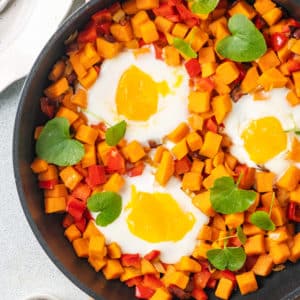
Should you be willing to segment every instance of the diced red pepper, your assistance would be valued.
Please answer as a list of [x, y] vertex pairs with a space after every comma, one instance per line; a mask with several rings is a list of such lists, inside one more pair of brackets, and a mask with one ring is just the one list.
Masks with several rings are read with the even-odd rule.
[[50, 180], [40, 181], [38, 182], [39, 188], [46, 189], [54, 189], [54, 186], [58, 184], [58, 181], [55, 179]]
[[141, 264], [141, 258], [139, 254], [123, 254], [121, 257], [121, 264], [126, 267], [130, 267], [131, 266], [139, 269]]
[[232, 281], [234, 285], [235, 288], [236, 284], [237, 283], [235, 274], [232, 271], [228, 270], [224, 270], [222, 271], [221, 272], [221, 276], [226, 278]]
[[295, 27], [300, 28], [300, 22], [295, 20], [296, 19], [291, 18], [288, 23], [290, 27], [291, 26]]
[[215, 133], [217, 133], [218, 129], [218, 126], [216, 122], [214, 117], [212, 117], [206, 120], [204, 125], [206, 129]]
[[246, 261], [244, 265], [244, 267], [246, 270], [247, 271], [253, 270], [252, 269], [257, 261], [258, 257], [258, 255], [250, 255], [252, 256], [247, 256]]
[[85, 202], [86, 202], [88, 197], [89, 197], [91, 193], [91, 189], [88, 184], [79, 183], [72, 192], [72, 196], [81, 200]]
[[173, 6], [171, 6], [167, 3], [163, 3], [157, 8], [155, 8], [152, 10], [155, 15], [157, 16], [161, 16], [165, 17], [167, 16], [176, 14], [175, 7]]
[[126, 281], [125, 280], [125, 284], [129, 287], [131, 287], [142, 284], [143, 276], [138, 276], [133, 278], [132, 278]]
[[46, 97], [42, 97], [40, 100], [40, 104], [41, 110], [47, 117], [51, 119], [52, 118], [54, 117], [55, 109], [55, 103]]
[[99, 65], [95, 65], [93, 66], [98, 75], [100, 74], [101, 68]]
[[107, 163], [106, 168], [107, 172], [112, 173], [117, 172], [121, 174], [124, 174], [125, 170], [125, 160], [118, 150], [114, 148], [110, 150], [107, 156]]
[[75, 222], [81, 220], [83, 216], [84, 212], [86, 208], [86, 204], [83, 201], [79, 200], [72, 196], [70, 196], [68, 197], [67, 208], [67, 212], [74, 218]]
[[190, 20], [192, 19], [196, 22], [195, 24], [199, 25], [199, 20], [184, 4], [178, 3], [177, 5], [176, 3], [176, 8], [181, 18], [185, 23], [186, 20]]
[[86, 209], [84, 212], [84, 216], [88, 222], [90, 220], [94, 220], [94, 219], [89, 210]]
[[191, 162], [187, 156], [186, 156], [179, 160], [176, 160], [175, 163], [175, 174], [178, 175], [180, 175], [189, 172], [191, 168]]
[[294, 202], [290, 201], [292, 202], [289, 202], [288, 211], [287, 210], [288, 215], [288, 219], [295, 222], [300, 222], [300, 205], [299, 207], [298, 203]]
[[108, 9], [111, 13], [112, 15], [117, 12], [117, 11], [121, 9], [121, 6], [119, 2], [115, 2], [115, 3], [111, 5]]
[[136, 285], [135, 290], [135, 297], [139, 299], [148, 299], [153, 295], [155, 291], [152, 289], [148, 287], [144, 287], [143, 285]]
[[261, 16], [257, 15], [254, 20], [254, 23], [257, 29], [260, 30], [264, 27], [266, 26], [266, 22], [264, 20]]
[[188, 19], [187, 19], [183, 22], [190, 28], [191, 28], [195, 26], [199, 25], [199, 20], [195, 18], [190, 18]]
[[108, 9], [104, 9], [102, 10], [98, 12], [97, 12], [90, 17], [97, 23], [101, 23], [111, 21], [112, 17], [112, 16], [111, 12]]
[[90, 21], [85, 27], [83, 30], [79, 32], [77, 39], [78, 43], [84, 43], [93, 42], [96, 40], [97, 36], [96, 24], [94, 21]]
[[156, 289], [164, 286], [164, 285], [161, 280], [154, 275], [152, 274], [145, 274], [143, 280], [143, 286], [148, 287], [154, 289]]
[[172, 15], [168, 15], [164, 17], [172, 22], [177, 23], [181, 21], [180, 15], [178, 14], [174, 14]]
[[217, 280], [213, 278], [210, 278], [207, 283], [207, 286], [206, 287], [211, 289], [215, 289], [217, 284]]
[[195, 273], [193, 279], [193, 283], [195, 288], [197, 288], [204, 289], [206, 286], [208, 282], [211, 277], [211, 273], [207, 270], [202, 270], [202, 271]]
[[277, 51], [279, 50], [287, 43], [288, 39], [287, 35], [284, 33], [277, 32], [273, 34], [272, 34], [270, 38], [271, 43], [273, 50]]
[[96, 25], [96, 31], [98, 35], [105, 35], [110, 33], [110, 28], [112, 23], [109, 21], [107, 22], [101, 23]]
[[246, 74], [247, 73], [242, 64], [236, 63], [236, 65], [239, 70], [239, 74], [238, 78], [234, 80], [234, 84], [240, 84], [243, 79], [245, 78]]
[[240, 240], [236, 237], [233, 237], [228, 240], [228, 245], [232, 247], [240, 247], [242, 244]]
[[83, 233], [85, 231], [87, 223], [86, 220], [85, 216], [84, 218], [83, 216], [80, 220], [75, 222], [76, 227]]
[[185, 63], [185, 67], [188, 73], [191, 78], [198, 76], [201, 72], [201, 66], [197, 58], [192, 58]]
[[94, 165], [89, 167], [88, 168], [88, 176], [86, 179], [87, 184], [93, 189], [94, 188], [99, 185], [104, 184], [106, 181], [105, 169], [104, 166], [98, 165]]
[[140, 176], [143, 173], [145, 166], [143, 162], [140, 162], [138, 163], [134, 166], [128, 169], [127, 171], [127, 175], [130, 177]]
[[157, 258], [158, 256], [159, 258], [160, 252], [159, 250], [152, 250], [152, 251], [145, 255], [144, 258], [147, 260], [151, 261]]
[[67, 228], [74, 223], [74, 219], [71, 215], [67, 213], [64, 217], [63, 221], [62, 222], [62, 226], [65, 228]]
[[192, 297], [196, 299], [197, 300], [207, 300], [208, 298], [208, 297], [204, 291], [203, 289], [199, 288], [194, 288], [192, 292]]
[[291, 73], [296, 72], [300, 70], [300, 59], [292, 58], [290, 58], [287, 62], [287, 67], [289, 72]]
[[86, 168], [82, 168], [81, 164], [78, 164], [74, 166], [74, 167], [78, 173], [84, 177], [84, 178], [88, 176], [88, 170]]
[[163, 58], [162, 56], [163, 48], [161, 47], [156, 43], [152, 44], [154, 45], [155, 54], [155, 58], [158, 59], [162, 60]]
[[194, 85], [197, 87], [197, 90], [202, 91], [212, 92], [212, 91], [215, 87], [215, 85], [211, 78], [206, 78], [197, 77], [193, 78], [193, 80]]
[[[235, 172], [238, 179], [241, 176], [240, 180], [239, 187], [243, 189], [250, 189], [253, 185], [255, 181], [255, 169], [253, 168], [251, 168], [244, 164], [241, 164], [235, 167]], [[241, 175], [242, 173], [244, 175]]]

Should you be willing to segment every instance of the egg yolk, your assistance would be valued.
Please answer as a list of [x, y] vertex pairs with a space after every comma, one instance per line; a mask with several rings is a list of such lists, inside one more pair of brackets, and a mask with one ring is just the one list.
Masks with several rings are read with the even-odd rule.
[[266, 117], [251, 121], [249, 125], [242, 133], [241, 137], [244, 142], [244, 146], [250, 157], [255, 163], [262, 164], [273, 158], [285, 149], [287, 145], [287, 136], [282, 127], [280, 122], [276, 118], [272, 117]]
[[150, 75], [147, 74], [135, 66], [132, 65], [123, 73], [119, 81], [115, 100], [118, 114], [124, 115], [128, 120], [137, 121], [147, 121], [151, 116], [157, 112], [159, 95], [160, 94], [164, 96], [169, 93], [169, 88], [166, 81], [159, 82], [155, 82]]
[[184, 237], [186, 233], [190, 231], [195, 223], [195, 219], [192, 213], [184, 213], [174, 198], [170, 195], [166, 193], [150, 193], [137, 191], [133, 185], [132, 189], [131, 199], [128, 208], [132, 208], [127, 218], [128, 227], [132, 234], [146, 241], [153, 243], [171, 241], [179, 241]]

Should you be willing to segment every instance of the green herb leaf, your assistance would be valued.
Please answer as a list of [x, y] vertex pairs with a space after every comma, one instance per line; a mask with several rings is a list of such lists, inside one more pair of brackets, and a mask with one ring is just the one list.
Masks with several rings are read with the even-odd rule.
[[107, 129], [106, 134], [106, 143], [111, 146], [114, 146], [118, 144], [120, 140], [124, 137], [126, 131], [126, 127], [127, 125], [125, 121], [124, 120]]
[[269, 215], [269, 214], [264, 211], [255, 211], [250, 217], [250, 222], [254, 225], [264, 230], [273, 230], [275, 229], [275, 225], [271, 219]]
[[213, 207], [215, 211], [224, 214], [228, 214], [242, 212], [248, 209], [254, 202], [257, 194], [253, 191], [243, 190], [238, 188], [235, 183], [231, 177], [224, 176], [215, 180], [214, 185], [210, 190], [210, 199]]
[[97, 215], [96, 220], [96, 224], [102, 226], [106, 226], [113, 222], [114, 220], [118, 218], [121, 212], [122, 206], [122, 200], [120, 196], [116, 193], [107, 191], [107, 192], [96, 193], [87, 199], [87, 206], [90, 211], [95, 212], [101, 212]]
[[49, 163], [55, 164], [59, 166], [64, 166], [73, 165], [79, 162], [84, 155], [84, 148], [82, 144], [78, 141], [71, 139], [69, 131], [69, 124], [67, 118], [57, 117], [46, 123], [37, 141], [36, 146], [36, 152], [39, 157], [45, 160]]
[[217, 43], [217, 52], [224, 57], [239, 62], [249, 62], [255, 60], [261, 56], [266, 52], [267, 48], [265, 40], [263, 35], [247, 17], [241, 14], [235, 14], [230, 18], [228, 23], [228, 27], [232, 35], [226, 37]]
[[197, 57], [197, 53], [192, 49], [191, 45], [182, 39], [177, 37], [174, 37], [173, 42], [173, 46], [178, 50], [184, 55], [190, 58], [195, 58]]
[[194, 13], [204, 14], [208, 14], [209, 13], [215, 9], [219, 2], [219, 0], [196, 0], [192, 2], [191, 11]]
[[237, 237], [242, 244], [244, 245], [246, 242], [247, 238], [243, 231], [243, 230], [240, 225], [239, 227], [238, 225], [237, 230]]
[[239, 247], [227, 247], [229, 248], [219, 249], [212, 249], [207, 251], [207, 256], [210, 263], [216, 268], [220, 270], [223, 270], [228, 269], [232, 271], [235, 271], [240, 269], [244, 264], [246, 259], [246, 255], [243, 248]]
[[297, 135], [300, 135], [300, 130], [297, 130], [293, 132]]

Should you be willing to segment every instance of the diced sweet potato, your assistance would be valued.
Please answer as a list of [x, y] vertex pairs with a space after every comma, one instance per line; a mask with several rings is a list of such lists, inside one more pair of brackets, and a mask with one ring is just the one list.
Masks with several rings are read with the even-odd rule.
[[248, 271], [250, 272], [247, 272], [237, 275], [236, 278], [241, 294], [243, 295], [256, 291], [258, 288], [257, 282], [254, 274], [253, 271]]

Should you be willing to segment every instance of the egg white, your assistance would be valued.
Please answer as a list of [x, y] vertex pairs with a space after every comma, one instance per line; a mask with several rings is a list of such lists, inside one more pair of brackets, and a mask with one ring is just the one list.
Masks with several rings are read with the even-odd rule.
[[[203, 225], [208, 223], [208, 217], [206, 216], [197, 208], [193, 204], [190, 197], [185, 194], [181, 189], [181, 184], [179, 180], [172, 177], [164, 188], [156, 182], [153, 174], [154, 169], [148, 165], [147, 165], [142, 175], [134, 177], [125, 177], [125, 185], [120, 192], [122, 199], [122, 211], [119, 217], [112, 223], [105, 227], [98, 226], [99, 230], [104, 234], [107, 243], [116, 242], [121, 247], [122, 253], [138, 253], [143, 256], [153, 250], [157, 250], [161, 251], [161, 260], [166, 263], [175, 263], [179, 261], [182, 256], [191, 255], [197, 243], [197, 236]], [[131, 199], [131, 188], [132, 184], [136, 187], [137, 191], [149, 192], [150, 193], [157, 192], [168, 193], [175, 199], [184, 212], [191, 212], [195, 218], [195, 222], [192, 228], [180, 241], [174, 242], [169, 242], [151, 243], [141, 239], [131, 233], [126, 222], [130, 209], [126, 208]], [[92, 213], [94, 218], [96, 217], [96, 213]]]
[[[230, 149], [231, 154], [235, 156], [241, 163], [244, 163], [250, 167], [257, 167], [257, 164], [251, 160], [244, 146], [244, 142], [241, 137], [243, 131], [248, 127], [250, 122], [254, 120], [270, 116], [277, 118], [279, 120], [284, 131], [289, 131], [300, 126], [300, 105], [293, 107], [286, 101], [286, 96], [289, 90], [286, 88], [278, 88], [270, 91], [267, 99], [265, 100], [255, 101], [252, 95], [245, 95], [239, 99], [239, 101], [233, 104], [232, 111], [229, 113], [224, 122], [224, 133], [230, 137], [232, 142]], [[279, 154], [265, 163], [264, 167], [277, 175], [278, 179], [292, 163], [293, 164], [299, 167], [300, 163], [295, 163], [290, 161], [286, 158], [288, 153], [291, 149], [292, 141], [295, 135], [292, 132], [288, 134], [287, 148]]]
[[[117, 56], [111, 59], [107, 59], [102, 63], [99, 77], [92, 87], [87, 91], [88, 95], [88, 106], [85, 112], [90, 124], [100, 123], [99, 121], [104, 120], [109, 124], [113, 125], [122, 120], [127, 121], [127, 128], [125, 138], [128, 140], [137, 140], [144, 144], [149, 140], [160, 140], [178, 125], [179, 123], [187, 120], [188, 114], [187, 102], [189, 91], [189, 78], [183, 66], [171, 67], [164, 62], [155, 58], [153, 46], [149, 47], [150, 52], [135, 56], [133, 50], [128, 50], [124, 51]], [[158, 107], [158, 111], [146, 121], [133, 121], [125, 119], [126, 117], [118, 114], [116, 106], [115, 99], [118, 83], [123, 73], [132, 65], [137, 67], [144, 72], [151, 76], [155, 82], [167, 81], [170, 91], [165, 97], [159, 95]], [[178, 78], [182, 78], [182, 82], [178, 85]]]

